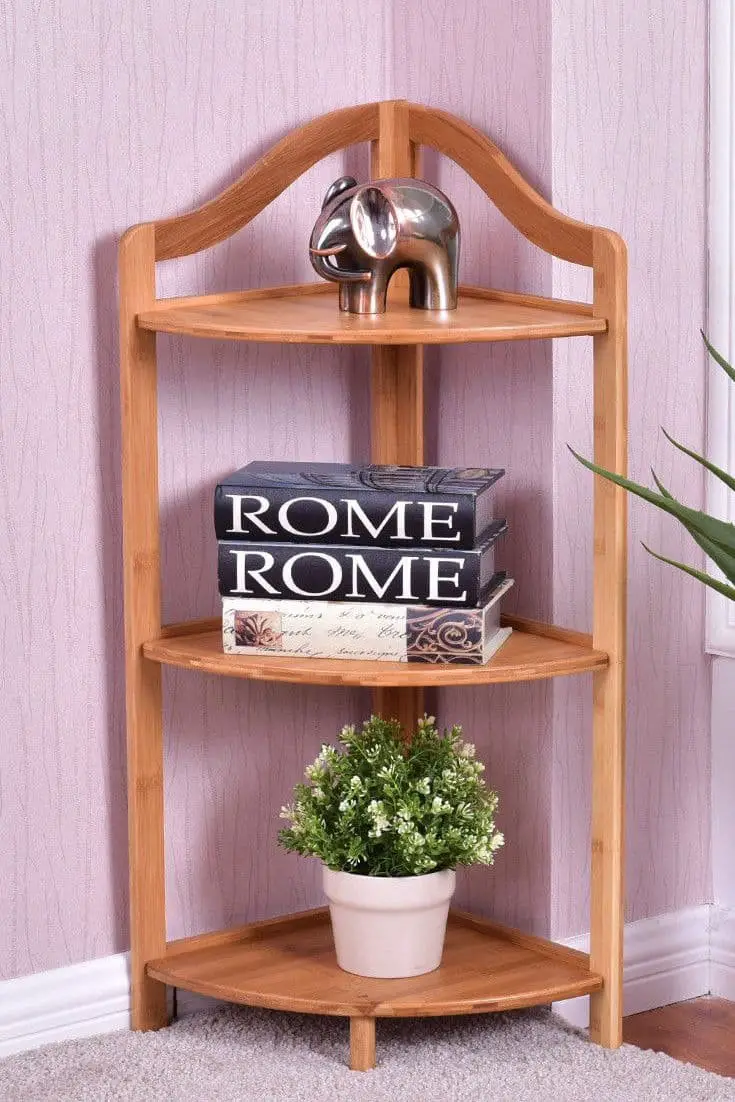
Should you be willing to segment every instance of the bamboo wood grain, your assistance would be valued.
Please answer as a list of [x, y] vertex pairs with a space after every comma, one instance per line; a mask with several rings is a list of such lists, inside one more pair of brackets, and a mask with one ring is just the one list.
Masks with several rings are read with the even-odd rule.
[[[376, 345], [372, 351], [371, 398], [371, 458], [375, 464], [420, 465], [424, 464], [424, 369], [422, 344], [417, 343], [400, 346]], [[371, 150], [371, 173], [374, 178], [411, 177], [417, 164], [417, 149], [410, 142], [408, 104], [404, 101], [389, 101], [380, 104], [379, 135]], [[420, 687], [412, 685], [400, 689], [380, 687], [373, 694], [373, 712], [388, 719], [397, 719], [406, 738], [414, 731], [417, 718], [424, 714], [424, 694]], [[411, 321], [413, 315], [427, 313], [408, 306], [408, 280], [406, 272], [399, 272], [389, 286], [388, 309], [393, 310], [398, 306]]]
[[345, 147], [361, 142], [370, 141], [377, 137], [379, 104], [374, 103], [337, 110], [324, 115], [291, 132], [275, 145], [233, 184], [210, 201], [193, 211], [155, 223], [155, 260], [163, 260], [192, 254], [221, 242], [245, 226], [301, 175], [324, 157]]
[[[347, 685], [385, 688], [451, 686], [527, 681], [587, 672], [606, 667], [607, 655], [590, 647], [532, 632], [515, 630], [488, 664], [477, 666], [441, 665], [310, 658], [269, 655], [248, 656], [223, 653], [221, 627], [217, 621], [202, 621], [205, 630], [189, 632], [186, 624], [181, 634], [163, 634], [144, 643], [144, 655], [152, 661], [195, 671], [254, 680], [327, 685]], [[381, 712], [413, 723], [417, 715], [412, 704], [406, 713], [397, 698], [381, 697]]]
[[350, 1020], [350, 1069], [354, 1071], [366, 1071], [375, 1067], [376, 1031], [375, 1017], [352, 1016]]
[[143, 329], [202, 338], [300, 344], [399, 345], [415, 349], [416, 345], [542, 339], [557, 337], [593, 335], [606, 330], [605, 318], [595, 317], [581, 304], [488, 290], [483, 296], [481, 288], [461, 289], [457, 310], [431, 312], [410, 308], [407, 303], [390, 299], [386, 314], [358, 315], [339, 312], [336, 294], [317, 285], [309, 284], [263, 291], [250, 291], [158, 301], [152, 308], [139, 312], [138, 323]]
[[337, 967], [328, 913], [324, 911], [320, 922], [295, 915], [292, 929], [285, 920], [252, 938], [246, 931], [241, 940], [210, 944], [204, 935], [203, 946], [148, 962], [148, 973], [171, 985], [229, 1001], [307, 1013], [371, 1018], [491, 1012], [546, 1003], [600, 989], [601, 978], [589, 970], [583, 954], [467, 916], [450, 914], [444, 954], [440, 969], [424, 976], [393, 980], [380, 980], [350, 975]]
[[[626, 528], [626, 492], [597, 476], [594, 488], [594, 542], [593, 645], [609, 653], [609, 666], [595, 674], [593, 688], [593, 745], [591, 895], [591, 967], [604, 977], [604, 988], [592, 998], [590, 1010], [590, 1037], [608, 1048], [622, 1043], [622, 987], [624, 876], [626, 575], [627, 565]], [[608, 331], [594, 339], [594, 456], [596, 463], [624, 475], [627, 469], [627, 254], [624, 242], [612, 232], [596, 231], [594, 242], [594, 312], [608, 319]]]
[[506, 218], [529, 240], [551, 254], [563, 259], [588, 266], [593, 262], [593, 227], [567, 217], [553, 207], [526, 181], [512, 164], [488, 137], [462, 120], [446, 112], [415, 104], [408, 104], [410, 139], [421, 145], [427, 145], [448, 156], [464, 169], [485, 192]]
[[[594, 636], [511, 617], [513, 636], [485, 667], [443, 667], [223, 655], [219, 624], [205, 621], [160, 628], [155, 331], [223, 339], [373, 345], [372, 454], [376, 462], [423, 463], [422, 344], [594, 335], [595, 459], [624, 473], [626, 449], [626, 248], [617, 235], [571, 220], [547, 204], [486, 136], [447, 113], [396, 100], [333, 112], [286, 136], [223, 194], [187, 215], [135, 227], [122, 238], [120, 260], [121, 380], [123, 412], [123, 496], [130, 847], [133, 1026], [151, 1029], [166, 1023], [165, 982], [221, 997], [267, 1006], [350, 1016], [354, 1065], [374, 1059], [374, 1017], [386, 1015], [442, 1014], [507, 1009], [591, 993], [591, 1037], [608, 1047], [620, 1044], [623, 856], [625, 599], [625, 494], [599, 479], [595, 488]], [[594, 676], [591, 969], [585, 956], [460, 913], [450, 921], [445, 960], [438, 972], [408, 981], [365, 981], [337, 969], [327, 922], [315, 912], [171, 943], [165, 942], [161, 696], [160, 663], [230, 676], [265, 680], [374, 687], [379, 707], [411, 726], [421, 709], [421, 687], [528, 680], [593, 670]], [[460, 163], [524, 236], [555, 256], [595, 268], [593, 306], [473, 287], [463, 288], [457, 311], [432, 314], [407, 307], [405, 277], [395, 282], [387, 314], [373, 318], [339, 314], [333, 287], [314, 284], [155, 301], [154, 262], [206, 249], [240, 229], [304, 171], [330, 152], [359, 141], [373, 142], [373, 175], [418, 175], [421, 145], [429, 145]]]
[[153, 230], [151, 226], [140, 226], [125, 234], [120, 244], [120, 349], [122, 428], [123, 547], [124, 571], [127, 750], [131, 948], [132, 1023], [135, 1029], [156, 1029], [168, 1023], [165, 987], [145, 974], [145, 961], [165, 948], [164, 848], [163, 843], [163, 762], [161, 670], [143, 658], [141, 647], [147, 638], [160, 632], [160, 569], [157, 460], [157, 382], [154, 334], [136, 326], [136, 313], [155, 299]]

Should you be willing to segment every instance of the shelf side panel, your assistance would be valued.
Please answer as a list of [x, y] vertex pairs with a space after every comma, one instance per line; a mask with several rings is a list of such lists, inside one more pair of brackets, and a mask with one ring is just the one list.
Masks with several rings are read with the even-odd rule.
[[[609, 667], [594, 674], [593, 697], [592, 849], [591, 858], [591, 967], [604, 976], [604, 989], [592, 997], [590, 1009], [590, 1038], [607, 1047], [618, 1047], [622, 1042], [622, 988], [624, 875], [626, 578], [627, 566], [626, 525], [627, 494], [623, 489], [600, 477], [595, 477], [594, 513], [593, 645], [609, 653]], [[627, 469], [627, 257], [625, 244], [616, 234], [600, 230], [595, 235], [594, 310], [609, 321], [607, 332], [594, 338], [594, 457], [596, 464], [625, 476]]]
[[136, 313], [152, 304], [155, 298], [153, 226], [144, 224], [125, 233], [120, 246], [120, 339], [125, 636], [131, 955], [132, 1020], [134, 1029], [156, 1029], [168, 1024], [165, 986], [146, 975], [145, 962], [165, 947], [163, 752], [161, 668], [143, 658], [142, 645], [154, 633], [160, 633], [160, 572], [157, 431], [157, 384], [155, 334], [137, 327]]

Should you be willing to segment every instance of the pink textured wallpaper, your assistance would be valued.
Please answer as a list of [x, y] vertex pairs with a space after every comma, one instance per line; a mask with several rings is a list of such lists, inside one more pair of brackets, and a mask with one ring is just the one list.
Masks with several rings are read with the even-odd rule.
[[[508, 473], [499, 485], [498, 508], [509, 520], [509, 531], [498, 554], [518, 584], [509, 596], [509, 606], [526, 615], [550, 619], [552, 598], [551, 347], [547, 341], [505, 345], [468, 345], [431, 351], [429, 358], [435, 384], [429, 415], [433, 433], [431, 458], [439, 463], [503, 466]], [[492, 20], [482, 0], [448, 4], [435, 0], [419, 7], [406, 1], [395, 5], [394, 28], [397, 55], [407, 60], [396, 67], [394, 94], [452, 111], [490, 134], [541, 191], [550, 194], [550, 90], [549, 11], [545, 0], [495, 3]], [[443, 723], [461, 722], [488, 766], [487, 777], [500, 793], [505, 846], [492, 870], [478, 869], [459, 878], [458, 902], [543, 934], [549, 927], [551, 696], [548, 684], [440, 692], [438, 708]], [[424, 171], [453, 197], [463, 229], [462, 279], [466, 282], [551, 293], [551, 259], [525, 241], [493, 208], [481, 190], [457, 167], [426, 150]]]
[[[705, 323], [706, 6], [698, 0], [614, 0], [592, 5], [586, 0], [553, 0], [554, 68], [552, 103], [553, 190], [555, 203], [573, 215], [614, 228], [627, 239], [630, 259], [629, 304], [630, 337], [629, 468], [632, 477], [651, 485], [650, 465], [672, 490], [699, 508], [704, 501], [699, 467], [676, 452], [660, 434], [659, 425], [700, 452], [704, 446], [705, 365], [699, 330]], [[627, 918], [636, 920], [710, 899], [709, 732], [709, 665], [704, 653], [704, 591], [700, 585], [649, 557], [640, 540], [674, 558], [700, 563], [699, 551], [676, 524], [637, 500], [630, 500], [629, 521]], [[591, 382], [587, 341], [554, 344], [554, 611], [556, 622], [591, 625], [591, 477], [567, 452], [566, 443], [591, 454]], [[581, 679], [558, 679], [554, 684], [552, 929], [559, 937], [587, 929], [589, 830], [588, 806], [590, 693]], [[587, 294], [585, 272], [555, 263], [554, 294], [574, 298]]]
[[[185, 5], [47, 1], [16, 20], [5, 14], [0, 112], [5, 137], [0, 234], [0, 480], [4, 515], [0, 535], [3, 753], [0, 759], [0, 979], [119, 951], [127, 946], [116, 294], [116, 247], [121, 230], [137, 221], [183, 210], [213, 194], [291, 127], [336, 106], [399, 95], [446, 107], [488, 131], [546, 195], [571, 213], [620, 227], [633, 253], [632, 470], [641, 475], [650, 456], [667, 478], [675, 464], [650, 431], [660, 420], [696, 445], [701, 434], [702, 364], [696, 338], [703, 311], [704, 29], [698, 0], [677, 0], [680, 18], [666, 21], [664, 8], [618, 0], [616, 17], [582, 20], [591, 0], [498, 0], [489, 12], [482, 0], [323, 5], [314, 0]], [[322, 740], [370, 705], [360, 692], [261, 685], [166, 673], [168, 892], [171, 936], [313, 903], [317, 868], [276, 850], [277, 810]], [[352, 351], [160, 339], [161, 483], [166, 619], [208, 614], [217, 607], [210, 495], [217, 476], [252, 457], [341, 459], [366, 457], [367, 355]], [[500, 463], [509, 467], [503, 497], [512, 528], [506, 546], [520, 612], [581, 623], [587, 615], [583, 525], [566, 525], [590, 487], [565, 457], [566, 439], [586, 445], [584, 407], [589, 398], [583, 357], [538, 344], [489, 351], [478, 347], [429, 354], [431, 450], [438, 461]], [[631, 652], [640, 669], [631, 679], [631, 904], [635, 916], [702, 900], [707, 892], [706, 684], [701, 656], [701, 596], [633, 549]], [[502, 796], [502, 823], [509, 841], [494, 870], [465, 878], [462, 901], [535, 929], [570, 932], [584, 921], [579, 883], [586, 864], [583, 693], [569, 682], [442, 695], [440, 714], [476, 738]], [[311, 278], [303, 244], [326, 185], [343, 169], [366, 171], [365, 151], [357, 149], [310, 172], [242, 233], [202, 258], [161, 266], [159, 294]], [[463, 279], [561, 294], [563, 276], [508, 229], [464, 175], [428, 155], [425, 170], [456, 198], [464, 229]], [[677, 553], [677, 533], [640, 510], [642, 534]], [[702, 487], [677, 464], [672, 486], [699, 495]], [[621, 57], [636, 94], [619, 94]], [[320, 71], [312, 59], [327, 51], [335, 61]]]

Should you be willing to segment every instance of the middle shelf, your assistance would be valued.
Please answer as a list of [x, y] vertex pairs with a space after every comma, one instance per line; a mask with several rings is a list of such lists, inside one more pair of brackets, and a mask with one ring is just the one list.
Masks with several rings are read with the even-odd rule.
[[604, 668], [608, 663], [608, 654], [593, 648], [590, 637], [581, 633], [516, 617], [504, 617], [503, 622], [514, 629], [509, 639], [487, 664], [478, 666], [444, 665], [271, 656], [244, 656], [223, 653], [221, 623], [215, 619], [170, 625], [162, 630], [161, 636], [144, 643], [144, 656], [153, 661], [196, 671], [254, 680], [294, 683], [380, 687], [419, 686], [448, 686], [525, 681], [573, 674]]

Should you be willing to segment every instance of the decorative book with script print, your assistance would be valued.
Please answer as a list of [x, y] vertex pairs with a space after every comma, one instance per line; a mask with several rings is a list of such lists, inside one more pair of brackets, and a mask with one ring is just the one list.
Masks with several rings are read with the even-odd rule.
[[493, 486], [504, 473], [502, 469], [420, 467], [255, 461], [234, 473], [216, 487], [214, 510], [216, 535], [219, 540], [236, 541], [314, 543], [395, 547], [444, 547], [467, 550], [482, 540], [493, 519]]
[[471, 609], [439, 608], [423, 605], [355, 604], [351, 602], [333, 602], [246, 600], [230, 598], [223, 600], [223, 645], [225, 652], [234, 654], [299, 656], [308, 657], [438, 664], [479, 665], [487, 662], [511, 633], [511, 628], [500, 628], [500, 600], [513, 584], [512, 579], [503, 579], [497, 584], [484, 607]]

